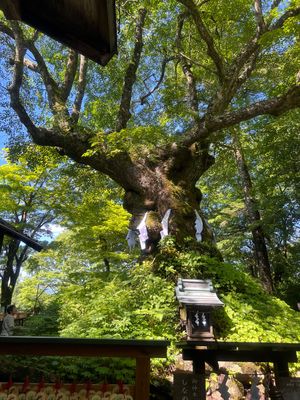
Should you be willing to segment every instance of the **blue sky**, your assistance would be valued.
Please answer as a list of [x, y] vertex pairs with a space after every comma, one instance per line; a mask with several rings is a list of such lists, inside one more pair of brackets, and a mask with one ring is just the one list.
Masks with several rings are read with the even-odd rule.
[[5, 147], [6, 137], [4, 134], [0, 132], [0, 165], [1, 165], [6, 162], [5, 161], [3, 158], [3, 154], [2, 149]]
[[5, 140], [6, 138], [2, 135], [4, 134], [0, 134], [0, 165], [4, 164], [5, 162], [5, 161], [2, 156], [3, 156], [2, 151], [2, 150], [5, 146]]

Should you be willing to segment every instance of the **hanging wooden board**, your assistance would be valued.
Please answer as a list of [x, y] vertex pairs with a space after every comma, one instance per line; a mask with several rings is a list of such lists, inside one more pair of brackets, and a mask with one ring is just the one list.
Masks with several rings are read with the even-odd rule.
[[45, 1], [35, 0], [0, 0], [0, 6], [6, 18], [12, 20], [19, 20], [35, 28], [102, 65], [106, 65], [109, 60], [117, 51], [116, 17], [115, 16], [115, 0], [49, 0]]

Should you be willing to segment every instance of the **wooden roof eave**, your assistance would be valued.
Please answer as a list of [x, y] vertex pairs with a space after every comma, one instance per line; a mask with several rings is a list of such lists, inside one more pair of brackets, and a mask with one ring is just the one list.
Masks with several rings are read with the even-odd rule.
[[47, 2], [40, 2], [40, 0], [0, 0], [0, 8], [4, 13], [5, 17], [10, 20], [19, 20], [39, 30], [47, 35], [71, 48], [98, 63], [102, 65], [106, 65], [113, 55], [117, 53], [117, 38], [116, 25], [115, 0], [59, 0], [47, 0]]

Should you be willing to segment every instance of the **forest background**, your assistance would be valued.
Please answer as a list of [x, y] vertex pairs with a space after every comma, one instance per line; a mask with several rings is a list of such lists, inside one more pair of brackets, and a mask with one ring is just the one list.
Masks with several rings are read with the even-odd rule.
[[[37, 255], [17, 241], [6, 239], [1, 256], [1, 302], [3, 306], [14, 300], [20, 307], [34, 313], [22, 332], [35, 335], [57, 335], [77, 337], [164, 338], [175, 341], [182, 337], [174, 290], [178, 277], [211, 279], [226, 308], [214, 315], [217, 338], [238, 341], [299, 342], [299, 218], [299, 72], [299, 4], [295, 1], [226, 1], [183, 1], [143, 2], [127, 1], [118, 3], [119, 54], [103, 69], [30, 28], [1, 18], [0, 27], [1, 67], [1, 131], [6, 137], [6, 163], [0, 167], [0, 216], [30, 236], [45, 242], [45, 250]], [[128, 250], [126, 238], [128, 227], [134, 231], [146, 212], [149, 238], [141, 256], [137, 235], [135, 249]], [[169, 208], [172, 212], [169, 222], [169, 235], [160, 241], [161, 220]], [[200, 242], [195, 237], [195, 209], [200, 214], [204, 226]], [[51, 239], [51, 230], [58, 225], [62, 232]], [[76, 375], [79, 370], [67, 372]]]

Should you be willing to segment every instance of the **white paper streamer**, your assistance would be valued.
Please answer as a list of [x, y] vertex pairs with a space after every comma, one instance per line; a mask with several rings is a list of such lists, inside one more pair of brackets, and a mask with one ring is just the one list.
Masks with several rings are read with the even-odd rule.
[[164, 216], [161, 222], [162, 228], [161, 232], [160, 230], [161, 239], [162, 239], [167, 236], [168, 236], [168, 221], [170, 216], [171, 210], [172, 209], [168, 209], [164, 215]]
[[203, 222], [197, 210], [194, 210], [196, 215], [195, 224], [196, 235], [195, 235], [198, 242], [202, 241], [202, 234], [201, 234], [203, 230]]
[[130, 251], [134, 249], [136, 244], [137, 235], [135, 231], [131, 229], [129, 229], [127, 234], [126, 239], [128, 243], [128, 246]]
[[146, 212], [143, 218], [137, 228], [140, 234], [139, 233], [139, 237], [140, 245], [142, 250], [145, 250], [146, 246], [146, 240], [149, 238], [146, 225], [146, 221], [148, 212]]

